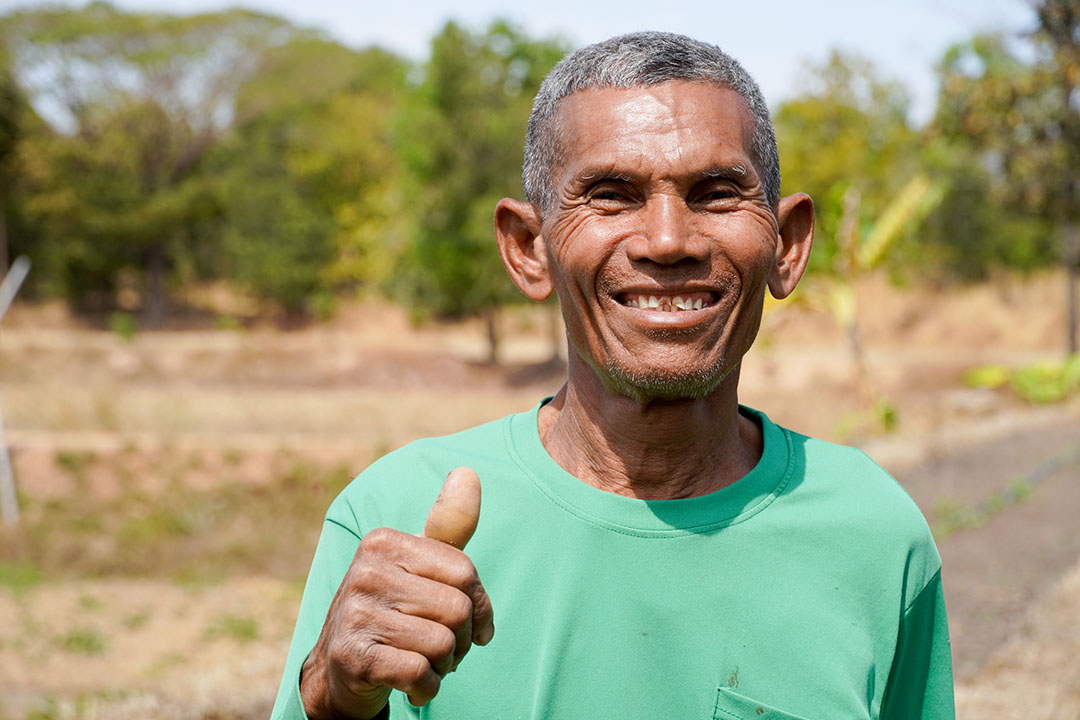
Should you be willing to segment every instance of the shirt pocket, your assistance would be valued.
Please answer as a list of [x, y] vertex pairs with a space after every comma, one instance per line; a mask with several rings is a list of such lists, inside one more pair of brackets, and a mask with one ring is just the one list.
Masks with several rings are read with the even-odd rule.
[[800, 716], [785, 712], [781, 710], [739, 694], [726, 687], [720, 687], [717, 691], [717, 698], [714, 713], [713, 720], [808, 720]]

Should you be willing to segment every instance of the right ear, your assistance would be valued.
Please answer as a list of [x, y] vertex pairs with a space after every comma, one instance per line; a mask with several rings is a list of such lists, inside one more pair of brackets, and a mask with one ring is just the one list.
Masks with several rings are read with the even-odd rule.
[[496, 207], [494, 221], [495, 231], [502, 260], [511, 278], [527, 297], [538, 302], [546, 299], [553, 293], [553, 284], [549, 273], [547, 251], [541, 233], [541, 220], [538, 211], [532, 204], [504, 197]]

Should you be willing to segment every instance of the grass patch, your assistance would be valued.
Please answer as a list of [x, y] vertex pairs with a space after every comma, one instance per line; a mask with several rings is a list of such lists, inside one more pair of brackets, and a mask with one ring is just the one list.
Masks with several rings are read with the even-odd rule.
[[1063, 401], [1076, 392], [1080, 391], [1080, 354], [1074, 354], [1060, 361], [1048, 360], [1036, 362], [1017, 368], [1011, 368], [1001, 365], [990, 365], [973, 368], [965, 373], [964, 380], [969, 387], [997, 389], [1008, 386], [1014, 394], [1033, 404], [1049, 404]]
[[151, 612], [147, 609], [142, 609], [127, 615], [122, 618], [121, 623], [125, 629], [134, 631], [143, 627], [148, 623], [151, 618]]
[[[236, 575], [268, 574], [287, 579], [306, 575], [327, 506], [353, 474], [339, 463], [326, 463], [284, 450], [255, 458], [270, 478], [257, 484], [227, 471], [212, 488], [207, 488], [205, 474], [220, 466], [219, 452], [157, 447], [150, 452], [132, 448], [102, 454], [62, 451], [53, 455], [63, 474], [86, 478], [89, 468], [104, 479], [127, 480], [109, 485], [117, 490], [107, 494], [73, 493], [26, 503], [18, 532], [4, 533], [0, 541], [0, 587], [29, 587], [44, 579], [66, 579], [112, 577], [157, 577], [197, 585], [217, 582]], [[226, 451], [225, 464], [245, 465], [247, 457], [239, 451]]]
[[18, 561], [10, 562], [0, 561], [0, 587], [5, 587], [15, 592], [24, 592], [38, 585], [42, 580], [42, 574], [35, 564], [25, 561]]
[[56, 452], [55, 457], [55, 461], [58, 466], [78, 481], [84, 479], [89, 466], [95, 462], [97, 458], [95, 453], [88, 451], [69, 451], [61, 450]]
[[258, 638], [258, 622], [253, 618], [242, 616], [224, 615], [217, 618], [207, 630], [206, 635], [207, 639], [228, 638], [244, 643], [253, 641]]
[[99, 632], [92, 628], [74, 628], [59, 639], [58, 643], [60, 647], [69, 652], [88, 655], [94, 655], [103, 653], [105, 649], [105, 641]]
[[101, 609], [104, 605], [103, 601], [99, 598], [89, 593], [81, 593], [78, 599], [79, 606], [85, 610], [94, 611]]

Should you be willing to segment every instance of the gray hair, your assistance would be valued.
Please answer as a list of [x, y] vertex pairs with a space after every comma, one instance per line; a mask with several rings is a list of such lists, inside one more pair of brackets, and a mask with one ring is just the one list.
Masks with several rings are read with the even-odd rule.
[[645, 87], [673, 80], [700, 81], [731, 89], [744, 98], [753, 116], [752, 159], [762, 173], [767, 202], [774, 208], [780, 196], [780, 167], [775, 134], [766, 103], [757, 84], [740, 64], [717, 47], [682, 35], [662, 32], [640, 32], [615, 37], [580, 49], [564, 57], [545, 78], [534, 101], [527, 131], [522, 177], [526, 198], [545, 214], [553, 207], [555, 199], [552, 177], [559, 151], [558, 108], [563, 98], [584, 89]]

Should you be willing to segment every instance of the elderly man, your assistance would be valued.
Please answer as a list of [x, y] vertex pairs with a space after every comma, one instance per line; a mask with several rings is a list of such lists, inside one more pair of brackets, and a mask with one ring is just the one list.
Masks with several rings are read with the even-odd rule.
[[569, 338], [568, 379], [555, 396], [524, 412], [455, 435], [418, 441], [375, 462], [330, 507], [311, 570], [274, 715], [281, 718], [627, 718], [816, 719], [953, 717], [951, 669], [938, 555], [922, 515], [896, 482], [862, 453], [797, 435], [737, 401], [740, 363], [758, 332], [765, 288], [780, 299], [793, 291], [805, 268], [812, 240], [813, 202], [804, 194], [779, 197], [780, 175], [773, 129], [760, 90], [737, 63], [715, 47], [676, 35], [644, 33], [620, 37], [574, 52], [553, 69], [536, 98], [526, 143], [524, 177], [527, 203], [504, 198], [495, 210], [495, 231], [506, 268], [519, 288], [537, 302], [557, 292]]

